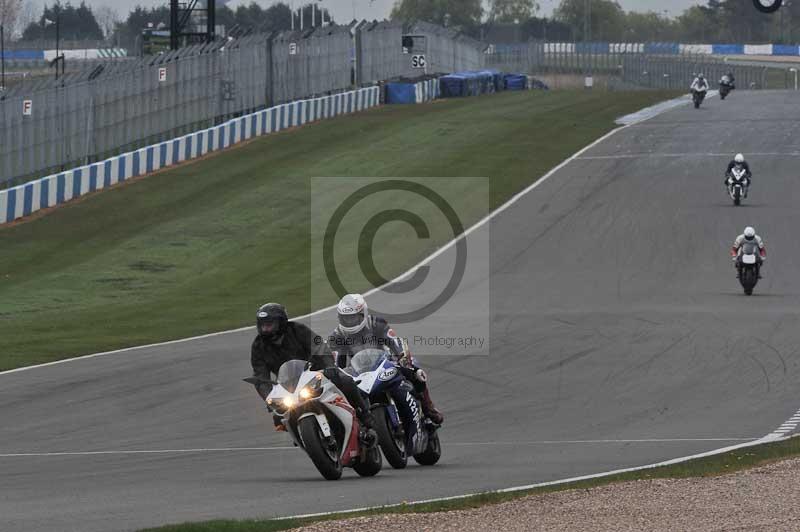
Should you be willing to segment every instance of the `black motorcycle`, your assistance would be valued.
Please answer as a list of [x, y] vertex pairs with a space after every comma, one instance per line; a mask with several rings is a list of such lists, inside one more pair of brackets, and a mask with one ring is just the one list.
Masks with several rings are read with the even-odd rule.
[[692, 96], [695, 109], [698, 109], [704, 100], [706, 96], [706, 90], [698, 91], [700, 90], [692, 90]]
[[761, 262], [759, 259], [760, 251], [757, 243], [753, 242], [744, 242], [737, 258], [740, 283], [746, 295], [751, 296], [758, 281], [760, 272]]
[[736, 89], [735, 88], [734, 84], [728, 75], [724, 75], [721, 79], [719, 83], [719, 92], [721, 100], [724, 100], [732, 90]]

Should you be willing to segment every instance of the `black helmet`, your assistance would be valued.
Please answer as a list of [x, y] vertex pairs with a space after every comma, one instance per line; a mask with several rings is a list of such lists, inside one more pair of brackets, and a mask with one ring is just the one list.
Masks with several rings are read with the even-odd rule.
[[284, 331], [288, 320], [288, 316], [284, 306], [277, 303], [267, 303], [259, 308], [257, 312], [257, 324], [258, 334], [266, 339], [275, 339], [280, 338]]

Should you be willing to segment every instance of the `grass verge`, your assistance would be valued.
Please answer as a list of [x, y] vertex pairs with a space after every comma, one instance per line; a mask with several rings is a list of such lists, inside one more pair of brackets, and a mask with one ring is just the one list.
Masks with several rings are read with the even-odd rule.
[[275, 532], [299, 527], [317, 522], [391, 513], [426, 513], [469, 509], [491, 504], [496, 504], [532, 495], [579, 489], [587, 489], [622, 482], [665, 478], [713, 477], [767, 464], [784, 459], [800, 455], [800, 436], [786, 440], [744, 448], [713, 456], [693, 460], [673, 465], [619, 474], [598, 478], [513, 492], [490, 492], [451, 500], [414, 505], [406, 504], [377, 508], [361, 512], [343, 513], [320, 517], [293, 519], [221, 521], [180, 524], [148, 529], [141, 532]]
[[[676, 95], [668, 92], [563, 92], [504, 93], [482, 98], [441, 101], [430, 105], [386, 107], [281, 133], [65, 205], [41, 217], [0, 229], [0, 371], [77, 355], [185, 337], [244, 326], [252, 321], [254, 309], [267, 300], [282, 301], [294, 316], [310, 311], [310, 179], [317, 176], [438, 177], [478, 176], [490, 178], [490, 207], [497, 206], [573, 153], [615, 127], [613, 119]], [[450, 237], [441, 232], [424, 244], [412, 239], [413, 248], [392, 247], [382, 262], [391, 266], [382, 272], [388, 279], [414, 264]], [[464, 220], [466, 227], [485, 214], [485, 202]]]

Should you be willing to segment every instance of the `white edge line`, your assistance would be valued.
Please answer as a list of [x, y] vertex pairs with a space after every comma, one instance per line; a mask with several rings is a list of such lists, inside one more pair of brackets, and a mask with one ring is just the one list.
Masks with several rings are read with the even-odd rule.
[[697, 454], [646, 465], [575, 477], [527, 485], [467, 494], [402, 503], [365, 507], [354, 509], [270, 518], [270, 520], [295, 519], [321, 517], [339, 514], [343, 515], [367, 511], [412, 506], [453, 500], [495, 493], [510, 493], [544, 487], [552, 486], [600, 478], [631, 472], [639, 471], [677, 464], [695, 459], [703, 458], [743, 448], [751, 447], [762, 444], [788, 440], [790, 436], [777, 437], [769, 435], [760, 439]]
[[[0, 453], [0, 458], [41, 457], [113, 455], [144, 454], [209, 453], [222, 452], [237, 452], [293, 450], [298, 448], [295, 446], [277, 446], [273, 447], [233, 447], [211, 448], [165, 449], [141, 449], [88, 451], [12, 452]], [[751, 441], [755, 438], [746, 438], [736, 437], [734, 438], [677, 438], [653, 439], [559, 440], [523, 441], [473, 442], [451, 442], [446, 444], [451, 447], [478, 446], [535, 445], [566, 444], [609, 444], [632, 443], [704, 442], [717, 441]]]
[[[370, 290], [363, 295], [368, 296], [375, 293], [407, 276], [420, 267], [426, 265], [467, 236], [510, 207], [520, 199], [545, 182], [553, 175], [587, 151], [612, 136], [630, 127], [641, 123], [658, 115], [654, 114], [637, 122], [616, 127], [563, 161], [527, 187], [513, 196], [499, 207], [491, 212], [460, 235], [447, 243], [426, 258], [410, 268], [404, 273], [387, 282], [383, 285]], [[151, 348], [172, 345], [250, 330], [252, 325], [240, 328], [201, 335], [192, 337], [125, 348], [64, 359], [0, 372], [0, 376], [87, 359]], [[337, 305], [331, 305], [305, 315], [292, 318], [294, 320], [302, 320], [334, 309]]]
[[4, 453], [0, 454], [0, 458], [42, 457], [81, 456], [110, 455], [149, 454], [203, 453], [218, 452], [234, 452], [294, 450], [297, 447], [291, 446], [279, 446], [277, 447], [253, 447], [231, 448], [208, 448], [174, 449], [136, 450], [87, 451], [40, 452]]

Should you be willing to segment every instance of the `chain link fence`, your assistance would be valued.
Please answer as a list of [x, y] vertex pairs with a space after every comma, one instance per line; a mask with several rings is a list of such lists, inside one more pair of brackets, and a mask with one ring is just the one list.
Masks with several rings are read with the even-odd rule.
[[[251, 35], [192, 46], [160, 55], [93, 63], [59, 78], [47, 76], [16, 82], [0, 95], [0, 187], [6, 187], [39, 176], [90, 163], [217, 124], [234, 117], [293, 100], [335, 93], [397, 77], [483, 68], [485, 46], [454, 31], [428, 24], [405, 25], [385, 22], [344, 26], [330, 25], [302, 31]], [[410, 33], [420, 36], [427, 62], [423, 68], [412, 68], [411, 51], [402, 49], [403, 36]]]
[[704, 73], [713, 85], [725, 73], [733, 70], [739, 89], [792, 89], [793, 78], [787, 75], [788, 70], [774, 67], [728, 63], [721, 57], [695, 53], [675, 53], [669, 45], [621, 43], [617, 44], [599, 43], [550, 43], [539, 41], [518, 44], [490, 46], [486, 55], [486, 67], [502, 70], [523, 72], [534, 75], [563, 74], [575, 74], [605, 77], [609, 81], [604, 85], [609, 88], [631, 89], [642, 88], [687, 90], [696, 73]]

